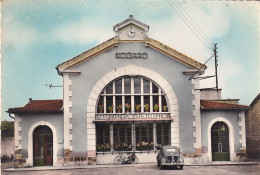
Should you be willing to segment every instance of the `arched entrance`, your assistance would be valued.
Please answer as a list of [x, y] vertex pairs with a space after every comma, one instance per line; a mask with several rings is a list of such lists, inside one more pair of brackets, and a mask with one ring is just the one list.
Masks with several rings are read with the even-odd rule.
[[35, 128], [33, 134], [33, 166], [42, 166], [53, 165], [53, 133], [51, 129], [47, 126], [46, 125], [42, 125]]
[[[93, 88], [91, 94], [90, 92], [89, 98], [87, 104], [87, 111], [88, 109], [87, 116], [87, 136], [88, 158], [96, 157], [96, 142], [92, 141], [97, 139], [95, 138], [96, 134], [96, 124], [92, 121], [96, 121], [96, 117], [97, 107], [101, 104], [97, 103], [99, 100], [99, 94], [102, 94], [103, 89], [112, 81], [117, 79], [123, 76], [138, 76], [145, 77], [150, 80], [154, 82], [155, 84], [160, 85], [161, 90], [163, 90], [168, 101], [168, 106], [167, 110], [173, 120], [170, 125], [170, 127], [175, 129], [171, 130], [170, 144], [180, 147], [179, 124], [179, 112], [178, 101], [176, 97], [175, 93], [170, 84], [160, 75], [156, 72], [152, 70], [142, 67], [131, 64], [116, 69], [108, 73], [101, 78], [96, 84]], [[121, 104], [126, 104], [125, 101]], [[113, 101], [117, 101], [114, 98]], [[130, 105], [133, 107], [134, 104]], [[112, 106], [114, 108], [117, 106]], [[113, 109], [114, 112], [116, 109]], [[131, 89], [133, 88], [135, 87], [131, 87]]]
[[212, 157], [212, 161], [229, 161], [230, 159], [229, 140], [229, 129], [226, 123], [222, 122], [223, 121], [219, 121], [215, 123], [214, 123], [212, 127], [211, 128], [211, 143]]

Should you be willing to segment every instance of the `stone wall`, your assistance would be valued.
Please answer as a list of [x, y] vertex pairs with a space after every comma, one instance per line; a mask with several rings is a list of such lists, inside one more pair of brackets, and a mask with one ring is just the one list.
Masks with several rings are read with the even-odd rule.
[[14, 156], [14, 137], [8, 137], [6, 138], [1, 138], [1, 154], [4, 155], [6, 154], [10, 157], [12, 153]]
[[[251, 108], [246, 114], [246, 136], [247, 152], [247, 156], [253, 158], [260, 158], [260, 102], [259, 98], [257, 98], [252, 102], [251, 107]], [[257, 96], [259, 97], [259, 95]]]

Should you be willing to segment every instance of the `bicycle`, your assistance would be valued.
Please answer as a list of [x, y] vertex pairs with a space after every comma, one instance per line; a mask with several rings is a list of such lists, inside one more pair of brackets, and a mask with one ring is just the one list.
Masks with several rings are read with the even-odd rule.
[[129, 163], [134, 164], [138, 163], [138, 159], [136, 155], [135, 154], [135, 153], [130, 154], [130, 152], [127, 157], [123, 156], [121, 152], [121, 155], [119, 152], [119, 155], [115, 157], [114, 162], [114, 163], [118, 165], [121, 164], [125, 163], [125, 164]]

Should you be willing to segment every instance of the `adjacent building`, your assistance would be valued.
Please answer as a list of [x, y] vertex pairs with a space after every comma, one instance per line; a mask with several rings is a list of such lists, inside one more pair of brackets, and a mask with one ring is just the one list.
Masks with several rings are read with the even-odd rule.
[[[7, 112], [14, 114], [15, 122], [15, 139], [16, 167], [49, 165], [58, 166], [63, 166], [85, 164], [111, 164], [119, 153], [135, 152], [139, 162], [156, 162], [156, 155], [162, 145], [174, 145], [180, 147], [182, 155], [186, 162], [206, 162], [227, 160], [234, 161], [239, 161], [238, 154], [242, 149], [246, 150], [245, 112], [249, 106], [239, 105], [237, 100], [221, 100], [221, 90], [205, 90], [201, 91], [198, 77], [204, 72], [206, 66], [191, 58], [153, 39], [148, 37], [149, 26], [135, 19], [130, 15], [128, 19], [114, 25], [115, 37], [71, 59], [60, 64], [56, 67], [59, 75], [63, 77], [63, 99], [55, 100], [30, 100], [24, 107], [10, 108]], [[194, 79], [188, 79], [194, 74]]]
[[260, 94], [258, 94], [255, 99], [254, 99], [250, 105], [250, 109], [247, 111], [246, 116], [246, 131], [247, 153], [248, 157], [253, 158], [259, 158], [260, 156], [260, 115]]

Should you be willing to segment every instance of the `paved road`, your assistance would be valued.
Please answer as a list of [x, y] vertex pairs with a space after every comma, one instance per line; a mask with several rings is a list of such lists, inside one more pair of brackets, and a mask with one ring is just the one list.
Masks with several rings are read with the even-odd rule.
[[154, 165], [136, 165], [134, 166], [121, 166], [110, 168], [109, 167], [105, 168], [91, 168], [85, 169], [63, 170], [41, 171], [34, 171], [12, 172], [2, 172], [3, 175], [71, 175], [69, 174], [78, 175], [85, 175], [83, 174], [92, 175], [148, 175], [185, 175], [240, 175], [260, 175], [260, 165], [254, 165], [220, 166], [185, 166], [183, 170], [169, 169], [160, 170], [159, 168]]

